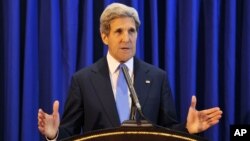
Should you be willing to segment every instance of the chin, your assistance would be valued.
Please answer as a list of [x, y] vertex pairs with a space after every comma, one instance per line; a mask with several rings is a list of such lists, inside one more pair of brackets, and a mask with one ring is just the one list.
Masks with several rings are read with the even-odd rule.
[[123, 63], [127, 61], [133, 57], [135, 56], [133, 54], [127, 55], [128, 54], [121, 56], [119, 59], [119, 61]]
[[121, 58], [120, 61], [121, 62], [123, 63], [129, 60], [131, 57], [127, 58]]

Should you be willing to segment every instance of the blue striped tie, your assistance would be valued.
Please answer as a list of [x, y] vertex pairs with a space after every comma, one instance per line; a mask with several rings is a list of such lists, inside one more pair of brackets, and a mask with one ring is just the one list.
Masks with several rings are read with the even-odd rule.
[[117, 81], [116, 94], [116, 104], [118, 111], [120, 119], [120, 123], [122, 123], [124, 121], [129, 119], [130, 110], [129, 107], [128, 93], [128, 89], [126, 81], [124, 77], [123, 70], [122, 72], [121, 66], [125, 64], [121, 64], [120, 66], [119, 64], [118, 70], [119, 68], [119, 73]]

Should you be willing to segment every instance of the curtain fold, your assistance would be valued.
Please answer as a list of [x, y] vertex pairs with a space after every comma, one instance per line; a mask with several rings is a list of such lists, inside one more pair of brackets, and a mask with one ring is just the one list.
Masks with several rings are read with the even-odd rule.
[[156, 66], [159, 66], [159, 46], [158, 42], [159, 36], [158, 38], [159, 32], [159, 23], [158, 16], [154, 16], [157, 15], [158, 15], [158, 10], [157, 12], [158, 7], [157, 5], [157, 1], [150, 1], [150, 10], [153, 10], [150, 13], [150, 19], [152, 20], [148, 21], [151, 23], [150, 31], [151, 29], [151, 35], [150, 39], [152, 43], [151, 43], [150, 47], [154, 47], [152, 49], [152, 56], [155, 56], [153, 57], [152, 58], [152, 64]]
[[178, 6], [178, 21], [177, 25], [178, 31], [177, 42], [178, 42], [176, 46], [177, 47], [176, 54], [178, 59], [175, 60], [175, 61], [177, 68], [178, 73], [179, 77], [177, 80], [178, 89], [179, 93], [177, 93], [179, 98], [179, 108], [178, 110], [182, 113], [181, 116], [181, 120], [185, 121], [187, 116], [187, 112], [191, 102], [191, 96], [197, 94], [195, 86], [196, 86], [195, 82], [196, 78], [196, 59], [197, 43], [198, 21], [199, 5], [198, 1], [193, 0], [195, 1], [179, 1]]
[[[164, 1], [156, 0], [152, 1], [148, 0], [115, 0], [117, 2], [121, 2], [132, 6], [137, 9], [140, 17], [141, 23], [138, 34], [136, 57], [163, 69], [167, 72], [171, 88], [176, 104], [179, 120], [185, 122], [192, 95], [197, 95], [197, 109], [200, 110], [216, 106], [220, 107], [223, 111], [223, 116], [219, 124], [209, 129], [201, 135], [212, 141], [229, 140], [230, 135], [229, 128], [231, 124], [250, 124], [250, 86], [250, 1], [225, 0], [221, 1], [217, 0], [170, 0]], [[52, 113], [52, 104], [55, 99], [60, 100], [60, 115], [62, 113], [72, 75], [76, 71], [93, 63], [107, 53], [107, 47], [102, 44], [99, 29], [99, 19], [104, 8], [114, 0], [62, 0], [2, 0], [0, 4], [0, 53], [2, 73], [0, 75], [1, 103], [0, 109], [3, 113], [0, 119], [0, 140], [14, 141], [19, 140], [32, 141], [45, 139], [39, 133], [37, 126], [37, 113], [39, 108], [43, 108], [48, 113]]]
[[[39, 71], [37, 71], [38, 69], [38, 54], [39, 56], [38, 47], [38, 35], [37, 37], [38, 29], [38, 12], [37, 7], [38, 9], [38, 5], [37, 1], [28, 0], [26, 4], [26, 8], [23, 13], [26, 17], [27, 18], [20, 20], [25, 23], [23, 26], [24, 33], [21, 33], [21, 39], [23, 40], [23, 44], [21, 44], [23, 52], [22, 50], [23, 56], [21, 58], [23, 59], [21, 68], [24, 69], [20, 72], [22, 72], [20, 81], [22, 89], [22, 91], [18, 93], [21, 94], [19, 99], [21, 104], [20, 105], [18, 109], [19, 110], [21, 115], [21, 119], [19, 119], [21, 123], [21, 132], [20, 139], [25, 140], [31, 133], [32, 135], [36, 134], [36, 130], [24, 130], [25, 128], [28, 129], [34, 129], [38, 127], [34, 124], [37, 120], [34, 116], [30, 116], [31, 113], [36, 113], [38, 108], [38, 104], [39, 100], [37, 94], [39, 94], [39, 88], [38, 90], [39, 82], [38, 75]], [[35, 136], [34, 136], [30, 138], [33, 140], [36, 140]], [[29, 13], [31, 14], [26, 14], [25, 12]], [[19, 108], [22, 107], [21, 109]]]
[[[20, 43], [20, 27], [21, 25], [19, 12], [20, 11], [20, 2], [17, 0], [12, 0], [8, 1], [4, 1], [3, 4], [3, 32], [2, 32], [4, 39], [4, 66], [0, 68], [4, 68], [4, 108], [4, 112], [5, 110], [4, 117], [4, 121], [2, 126], [4, 127], [4, 135], [9, 133], [13, 133], [8, 136], [8, 140], [18, 140], [20, 137], [20, 133], [19, 129], [21, 126], [19, 121], [21, 117], [21, 112], [19, 108], [20, 106], [20, 102], [22, 98], [21, 93], [22, 90], [20, 86], [21, 85], [20, 81], [21, 79], [22, 67], [20, 59], [18, 59], [22, 57], [21, 52], [22, 51]], [[12, 122], [6, 122], [10, 120]]]
[[[4, 69], [2, 68], [4, 65], [4, 57], [5, 59], [4, 54], [5, 56], [4, 49], [4, 38], [3, 34], [0, 34], [0, 66], [2, 69], [1, 68], [0, 79], [0, 111], [2, 111], [2, 113], [5, 113], [4, 104]], [[3, 21], [3, 3], [4, 2], [0, 1], [0, 21]], [[4, 129], [2, 128], [0, 128], [0, 140], [3, 140], [4, 133]], [[3, 126], [4, 124], [4, 116], [0, 116], [0, 126]], [[4, 32], [3, 22], [0, 22], [0, 31]]]
[[[219, 95], [218, 90], [219, 79], [218, 78], [219, 74], [218, 70], [219, 72], [218, 65], [219, 67], [218, 60], [220, 47], [219, 44], [219, 24], [220, 14], [219, 7], [220, 3], [218, 1], [214, 0], [212, 1], [204, 1], [205, 27], [206, 27], [205, 34], [205, 46], [204, 44], [205, 50], [205, 62], [204, 60], [205, 66], [205, 84], [204, 91], [205, 89], [204, 98], [204, 107], [213, 107], [220, 104], [218, 104], [218, 99]], [[218, 133], [218, 126], [216, 126], [212, 128], [207, 132], [205, 132], [205, 134], [215, 140], [218, 135], [213, 133]]]
[[[63, 106], [67, 96], [68, 86], [69, 86], [72, 74], [76, 71], [78, 63], [77, 61], [78, 53], [77, 55], [78, 49], [78, 42], [80, 39], [78, 38], [79, 22], [78, 18], [79, 16], [79, 1], [77, 0], [65, 0], [60, 3], [60, 17], [61, 27], [62, 49], [62, 65], [63, 69], [62, 74], [63, 72], [62, 83], [62, 92], [60, 96], [61, 102]], [[61, 113], [63, 110], [61, 107], [60, 109]]]
[[176, 40], [177, 35], [176, 31], [178, 31], [177, 28], [176, 21], [177, 23], [177, 17], [176, 19], [177, 13], [177, 9], [175, 8], [177, 4], [177, 2], [175, 1], [166, 1], [165, 8], [165, 30], [164, 29], [165, 34], [164, 43], [165, 48], [164, 55], [163, 54], [164, 58], [163, 57], [165, 69], [167, 71], [169, 79], [171, 80], [170, 82], [170, 86], [171, 86], [174, 98], [176, 97], [176, 83], [178, 78], [180, 78], [177, 75], [175, 62], [176, 60], [176, 44], [179, 44], [177, 43], [176, 42], [177, 38]]
[[[236, 81], [235, 73], [236, 75], [236, 20], [236, 9], [236, 0], [232, 0], [230, 1], [226, 1], [224, 5], [224, 11], [221, 12], [221, 18], [223, 22], [220, 23], [220, 26], [222, 33], [219, 35], [223, 37], [221, 37], [219, 43], [220, 47], [219, 56], [220, 61], [219, 62], [219, 76], [220, 74], [219, 81], [219, 85], [222, 89], [218, 91], [223, 95], [219, 96], [219, 101], [220, 105], [222, 105], [224, 110], [224, 114], [223, 115], [225, 120], [223, 120], [222, 125], [223, 123], [223, 128], [228, 132], [230, 131], [229, 126], [224, 126], [229, 125], [234, 123], [235, 105], [235, 95], [234, 94], [236, 90], [235, 86], [236, 84], [235, 79]], [[229, 140], [229, 136], [225, 136], [225, 140]], [[224, 133], [222, 132], [220, 131], [220, 133]], [[224, 22], [227, 21], [229, 22]], [[226, 104], [229, 103], [231, 104]]]

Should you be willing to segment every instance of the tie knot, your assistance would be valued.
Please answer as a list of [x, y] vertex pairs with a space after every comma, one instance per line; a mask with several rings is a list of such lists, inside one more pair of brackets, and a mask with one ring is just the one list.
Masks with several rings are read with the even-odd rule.
[[128, 69], [126, 65], [126, 64], [121, 63], [118, 67], [117, 70], [122, 71], [123, 68]]
[[122, 63], [119, 65], [120, 70], [122, 67], [126, 67], [126, 64]]

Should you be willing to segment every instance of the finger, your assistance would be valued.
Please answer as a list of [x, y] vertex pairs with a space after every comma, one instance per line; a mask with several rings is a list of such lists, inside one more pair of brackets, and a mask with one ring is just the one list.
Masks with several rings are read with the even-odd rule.
[[56, 100], [53, 105], [53, 115], [57, 115], [58, 114], [59, 106], [59, 102], [60, 101]]
[[42, 109], [39, 109], [38, 112], [38, 116], [40, 114], [41, 115], [45, 114], [44, 113]]
[[217, 114], [217, 115], [212, 116], [214, 117], [209, 118], [209, 122], [216, 121], [214, 120], [218, 120], [223, 116], [221, 114]]
[[44, 113], [42, 109], [39, 109], [38, 113], [38, 117], [44, 118], [45, 116], [45, 111]]
[[43, 120], [43, 118], [39, 117], [38, 118], [38, 123], [41, 123]]
[[207, 120], [214, 119], [214, 117], [216, 117], [220, 116], [221, 118], [222, 112], [222, 111], [217, 108], [212, 108], [212, 109], [200, 111], [199, 114], [200, 112], [200, 116], [204, 122], [204, 120]]
[[38, 125], [43, 127], [45, 123], [45, 119], [43, 118], [38, 118]]
[[211, 120], [213, 121], [209, 121], [208, 123], [210, 127], [220, 122], [218, 121], [220, 120]]
[[196, 104], [197, 100], [196, 101], [196, 96], [193, 95], [191, 99], [191, 107], [195, 109], [196, 108]]
[[209, 114], [214, 113], [219, 111], [222, 112], [219, 107], [213, 107], [215, 108], [205, 109], [207, 110], [202, 110], [202, 113], [207, 114]]
[[38, 128], [40, 132], [44, 135], [45, 131], [44, 128], [39, 126]]
[[45, 113], [41, 110], [43, 109], [39, 109], [37, 118], [38, 120], [38, 125], [41, 125], [42, 121], [43, 123], [45, 119]]
[[222, 111], [220, 110], [216, 111], [214, 111], [208, 114], [209, 118], [212, 118], [216, 116], [221, 116], [222, 115]]

